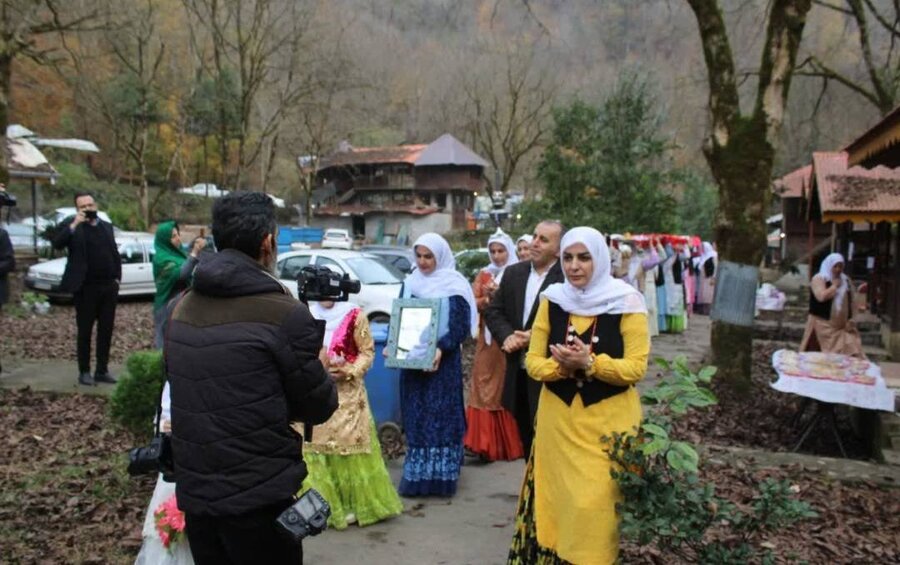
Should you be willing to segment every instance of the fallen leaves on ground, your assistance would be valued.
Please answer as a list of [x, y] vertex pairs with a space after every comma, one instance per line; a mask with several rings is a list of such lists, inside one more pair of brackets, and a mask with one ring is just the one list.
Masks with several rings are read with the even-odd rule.
[[[3, 316], [3, 338], [2, 355], [29, 359], [76, 360], [76, 339], [75, 310], [72, 305], [54, 304], [47, 315], [32, 315], [25, 317]], [[117, 305], [110, 356], [111, 362], [122, 363], [134, 351], [153, 349], [154, 334], [151, 301], [129, 299], [121, 302]]]
[[23, 389], [18, 391], [0, 390], [0, 427], [5, 431], [0, 441], [2, 456], [0, 463], [3, 488], [0, 497], [0, 545], [3, 549], [3, 561], [14, 563], [132, 563], [141, 543], [141, 527], [156, 477], [129, 478], [125, 472], [127, 449], [134, 447], [133, 439], [125, 432], [113, 428], [107, 417], [106, 399], [85, 395], [38, 393]]
[[[791, 421], [802, 405], [802, 397], [777, 391], [768, 384], [776, 378], [771, 363], [772, 354], [784, 346], [776, 342], [756, 341], [753, 347], [753, 367], [750, 390], [745, 393], [735, 393], [717, 378], [713, 379], [712, 388], [720, 401], [717, 405], [701, 410], [695, 410], [676, 422], [675, 428], [679, 436], [695, 443], [763, 448], [775, 451], [791, 451], [800, 437], [800, 428]], [[850, 423], [850, 411], [845, 407], [837, 407], [837, 424], [845, 450], [849, 458], [866, 459], [869, 454], [864, 442], [857, 436]], [[821, 421], [802, 445], [802, 452], [825, 456], [841, 457], [837, 442]], [[807, 407], [805, 422], [813, 415], [813, 405]]]
[[[820, 475], [807, 473], [798, 467], [787, 467], [779, 469], [753, 470], [728, 466], [706, 465], [701, 474], [704, 479], [715, 483], [717, 494], [738, 505], [751, 505], [756, 485], [768, 478], [779, 480], [790, 480], [800, 498], [811, 505], [819, 517], [799, 522], [765, 537], [759, 545], [770, 552], [776, 563], [858, 563], [875, 564], [900, 563], [900, 498], [897, 490], [866, 483], [844, 484], [828, 480]], [[640, 546], [630, 541], [622, 544], [621, 559], [625, 563], [679, 564], [676, 558], [652, 545]], [[728, 529], [720, 528], [709, 532], [710, 538], [726, 538], [730, 533]]]

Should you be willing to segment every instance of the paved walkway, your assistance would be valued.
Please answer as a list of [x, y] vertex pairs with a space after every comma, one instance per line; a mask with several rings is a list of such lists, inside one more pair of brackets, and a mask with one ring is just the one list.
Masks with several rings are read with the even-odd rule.
[[[33, 390], [71, 393], [75, 392], [89, 394], [110, 394], [114, 387], [108, 385], [101, 385], [93, 387], [84, 386], [77, 383], [78, 370], [76, 361], [41, 360], [3, 359], [3, 373], [0, 373], [0, 387], [9, 388], [16, 388], [29, 387]], [[121, 375], [124, 366], [116, 364], [110, 364], [110, 372], [115, 376]]]
[[652, 339], [650, 362], [644, 380], [637, 385], [640, 391], [648, 389], [657, 383], [661, 376], [661, 369], [655, 364], [655, 359], [662, 358], [670, 361], [679, 355], [685, 355], [692, 366], [700, 364], [707, 355], [709, 348], [711, 322], [708, 316], [694, 316], [690, 318], [687, 330], [681, 334], [662, 334]]
[[[504, 564], [513, 531], [516, 504], [524, 467], [521, 461], [486, 464], [467, 464], [462, 471], [457, 496], [452, 499], [404, 499], [405, 512], [397, 518], [364, 528], [353, 526], [342, 532], [330, 530], [304, 543], [306, 561], [317, 563], [412, 563], [451, 564]], [[839, 478], [878, 481], [896, 485], [898, 470], [856, 461], [844, 461], [810, 456], [725, 448], [706, 447], [710, 464], [781, 465], [800, 462], [805, 468], [834, 473]], [[37, 390], [107, 394], [113, 389], [109, 386], [85, 387], [76, 384], [75, 362], [5, 360], [5, 372], [0, 377], [0, 386], [17, 388], [27, 386]], [[695, 316], [684, 334], [659, 336], [653, 340], [651, 358], [662, 357], [670, 360], [680, 354], [687, 355], [690, 363], [699, 363], [707, 352], [709, 337], [709, 319]], [[387, 461], [389, 471], [395, 484], [399, 483], [402, 466], [401, 460]], [[641, 388], [651, 386], [658, 381], [660, 371], [652, 365]], [[112, 373], [120, 374], [122, 366], [111, 366]]]

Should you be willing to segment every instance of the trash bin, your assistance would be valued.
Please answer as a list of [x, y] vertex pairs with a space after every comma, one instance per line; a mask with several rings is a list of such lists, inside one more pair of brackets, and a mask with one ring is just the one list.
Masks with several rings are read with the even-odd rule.
[[374, 361], [365, 378], [365, 383], [371, 409], [378, 431], [379, 440], [385, 452], [390, 453], [396, 448], [395, 444], [402, 441], [401, 432], [400, 393], [399, 386], [400, 370], [396, 369], [385, 367], [382, 351], [388, 342], [389, 324], [373, 322], [370, 325], [374, 343], [375, 353]]

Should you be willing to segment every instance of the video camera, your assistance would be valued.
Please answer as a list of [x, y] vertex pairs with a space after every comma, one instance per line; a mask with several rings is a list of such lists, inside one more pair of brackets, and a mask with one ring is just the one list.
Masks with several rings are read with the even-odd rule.
[[174, 472], [174, 464], [172, 455], [171, 438], [169, 434], [158, 433], [153, 439], [149, 445], [131, 449], [128, 454], [129, 461], [127, 471], [130, 476], [135, 476], [152, 473], [162, 473], [164, 481], [173, 482]]
[[339, 275], [327, 267], [307, 265], [303, 267], [297, 276], [298, 294], [299, 299], [305, 303], [309, 301], [348, 301], [350, 294], [360, 293], [361, 283], [355, 280], [351, 280], [347, 274]]

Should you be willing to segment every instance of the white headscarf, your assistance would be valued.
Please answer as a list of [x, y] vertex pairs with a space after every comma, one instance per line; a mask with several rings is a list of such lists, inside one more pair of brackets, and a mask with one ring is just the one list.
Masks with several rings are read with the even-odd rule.
[[474, 295], [470, 284], [463, 275], [456, 271], [456, 263], [449, 245], [445, 239], [436, 233], [426, 233], [419, 237], [414, 243], [412, 247], [414, 251], [417, 246], [423, 246], [430, 250], [436, 259], [436, 269], [426, 276], [418, 268], [403, 281], [407, 294], [420, 298], [443, 298], [453, 296], [459, 296], [465, 299], [469, 306], [470, 314], [470, 331], [472, 336], [477, 335], [478, 325], [478, 314]]
[[333, 335], [335, 330], [339, 327], [345, 316], [355, 309], [360, 307], [352, 302], [335, 302], [331, 308], [325, 308], [318, 302], [309, 302], [309, 308], [310, 312], [316, 320], [322, 320], [326, 322], [323, 344], [326, 349], [330, 348]]
[[528, 250], [530, 254], [530, 250], [533, 240], [533, 235], [526, 234], [519, 237], [516, 241], [516, 256], [518, 260], [518, 244], [523, 241], [526, 242]]
[[500, 278], [507, 267], [518, 262], [518, 258], [516, 252], [516, 246], [508, 235], [500, 229], [488, 238], [487, 246], [490, 251], [491, 244], [498, 243], [504, 246], [508, 254], [506, 264], [498, 266], [492, 262], [483, 269], [491, 274], [495, 281], [499, 283]]
[[[825, 258], [820, 266], [818, 275], [828, 282], [832, 282], [832, 269], [837, 263], [846, 264], [843, 256], [839, 253], [832, 253]], [[843, 300], [849, 286], [849, 278], [842, 272], [841, 276], [842, 282], [834, 298], [833, 309], [839, 311], [842, 305]]]
[[717, 258], [718, 254], [710, 242], [705, 242], [705, 240], [702, 244], [702, 252], [699, 259], [699, 265], [701, 266], [705, 264], [708, 259], [713, 258]]
[[584, 244], [591, 256], [593, 264], [593, 273], [585, 288], [579, 290], [568, 281], [551, 285], [540, 295], [560, 306], [567, 313], [584, 316], [595, 316], [605, 314], [647, 313], [643, 295], [633, 287], [625, 282], [612, 277], [608, 247], [602, 234], [594, 228], [586, 227], [577, 227], [568, 231], [562, 239], [560, 248], [563, 253], [570, 247], [578, 243]]

